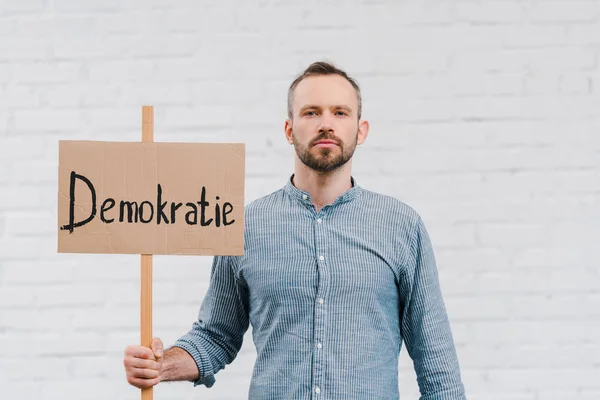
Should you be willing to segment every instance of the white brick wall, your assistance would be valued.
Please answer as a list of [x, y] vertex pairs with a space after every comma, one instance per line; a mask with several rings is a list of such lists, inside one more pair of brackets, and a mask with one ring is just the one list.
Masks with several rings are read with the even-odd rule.
[[[56, 174], [58, 139], [139, 140], [141, 104], [155, 105], [157, 141], [247, 142], [247, 201], [281, 187], [292, 169], [292, 150], [283, 139], [286, 89], [292, 78], [311, 62], [323, 58], [334, 61], [358, 79], [364, 91], [364, 115], [372, 124], [371, 137], [356, 153], [355, 176], [367, 188], [396, 196], [418, 209], [429, 227], [436, 250], [442, 283], [470, 400], [596, 400], [600, 398], [600, 153], [600, 1], [544, 0], [474, 1], [413, 0], [276, 2], [163, 0], [0, 0], [0, 399], [139, 399], [139, 391], [126, 384], [121, 363], [124, 346], [139, 341], [139, 256], [56, 255]], [[155, 257], [154, 332], [169, 344], [190, 327], [207, 287], [211, 257]], [[238, 359], [217, 376], [217, 385], [209, 390], [185, 384], [165, 384], [156, 388], [155, 399], [240, 399], [246, 396], [255, 353], [249, 333]], [[417, 399], [418, 391], [407, 355], [401, 357], [401, 392], [404, 399]]]

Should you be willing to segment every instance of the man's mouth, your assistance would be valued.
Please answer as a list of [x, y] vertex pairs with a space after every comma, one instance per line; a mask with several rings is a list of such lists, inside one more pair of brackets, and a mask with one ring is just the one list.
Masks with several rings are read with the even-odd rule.
[[337, 146], [338, 146], [337, 142], [333, 140], [329, 140], [325, 139], [327, 140], [320, 140], [316, 142], [315, 142], [314, 146], [320, 148], [331, 148]]

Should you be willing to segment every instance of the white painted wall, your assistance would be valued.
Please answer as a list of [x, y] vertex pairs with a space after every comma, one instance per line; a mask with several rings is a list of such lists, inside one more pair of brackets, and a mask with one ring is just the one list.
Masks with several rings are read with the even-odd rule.
[[[155, 105], [156, 141], [243, 142], [247, 144], [247, 202], [281, 187], [291, 172], [293, 155], [283, 136], [287, 85], [311, 62], [322, 59], [333, 61], [359, 80], [364, 94], [364, 115], [371, 123], [371, 136], [356, 154], [355, 175], [361, 186], [398, 197], [422, 213], [433, 240], [469, 400], [596, 400], [600, 398], [600, 91], [600, 1], [542, 0], [307, 1], [75, 0], [3, 0], [0, 9], [0, 397], [8, 399], [139, 399], [139, 391], [126, 383], [122, 366], [123, 347], [139, 341], [139, 257], [56, 254], [57, 147], [59, 139], [141, 140], [140, 105]], [[154, 257], [154, 333], [170, 344], [190, 327], [207, 287], [211, 257]], [[250, 334], [237, 360], [217, 376], [217, 384], [209, 390], [182, 383], [160, 385], [155, 392], [155, 399], [243, 399], [246, 395], [255, 354]], [[401, 356], [401, 392], [404, 399], [417, 399], [418, 391], [409, 358]]]

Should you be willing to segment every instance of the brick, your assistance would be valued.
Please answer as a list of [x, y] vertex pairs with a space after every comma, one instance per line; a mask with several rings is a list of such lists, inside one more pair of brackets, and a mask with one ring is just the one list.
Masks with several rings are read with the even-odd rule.
[[4, 310], [0, 310], [0, 330], [11, 332], [37, 332], [56, 333], [64, 331], [70, 324], [70, 315], [62, 309], [50, 309], [46, 310], [42, 313], [35, 309], [20, 309]]
[[8, 14], [16, 14], [32, 12], [40, 12], [44, 10], [44, 0], [24, 0], [17, 2], [7, 1], [3, 1], [0, 5], [0, 12]]
[[504, 35], [503, 43], [505, 47], [510, 48], [533, 47], [561, 47], [565, 42], [567, 29], [563, 26], [527, 25], [525, 26], [512, 26], [504, 31]]
[[[83, 357], [77, 356], [79, 357], [73, 357], [72, 362], [72, 376], [76, 379], [103, 378], [107, 377], [106, 371], [111, 370], [112, 363], [106, 356]], [[121, 370], [121, 376], [123, 373]]]
[[571, 22], [595, 22], [600, 14], [600, 9], [596, 1], [551, 1], [539, 3], [534, 2], [526, 5], [525, 13], [532, 22], [556, 22], [560, 23]]
[[42, 61], [50, 59], [51, 49], [48, 40], [44, 38], [30, 39], [23, 39], [12, 37], [13, 38], [8, 38], [0, 42], [0, 62]]
[[15, 35], [17, 25], [20, 20], [19, 15], [15, 15], [9, 16], [6, 12], [2, 18], [2, 22], [0, 25], [0, 33], [1, 37], [5, 37], [6, 38]]
[[[272, 97], [287, 97], [287, 81], [285, 86], [281, 83], [275, 83], [259, 79], [255, 80], [235, 79], [229, 79], [227, 80], [208, 80], [196, 82], [186, 85], [190, 90], [190, 95], [193, 101], [203, 105], [239, 105], [240, 112], [245, 107], [250, 106], [254, 103], [260, 100], [270, 104], [273, 102]], [[281, 101], [276, 103], [281, 106]]]
[[[0, 83], [5, 83], [9, 81], [10, 77], [10, 65], [7, 63], [0, 63]], [[5, 98], [4, 94], [1, 98]]]
[[54, 59], [59, 60], [74, 60], [87, 59], [122, 58], [127, 54], [131, 45], [127, 40], [117, 36], [103, 36], [101, 37], [89, 35], [90, 36], [81, 36], [77, 38], [72, 38], [68, 40], [53, 40], [52, 53]]
[[479, 50], [462, 52], [453, 55], [449, 66], [451, 70], [483, 72], [491, 71], [498, 72], [522, 72], [528, 65], [530, 55], [528, 51], [522, 50], [507, 50], [501, 52], [490, 50]]
[[[387, 93], [395, 93], [401, 95], [405, 95], [410, 94], [410, 98], [428, 98], [449, 95], [453, 93], [452, 89], [456, 89], [452, 86], [453, 80], [444, 74], [423, 74], [419, 75], [384, 77], [371, 77], [361, 80], [361, 84], [364, 90]], [[477, 77], [473, 77], [473, 81], [477, 81]]]
[[[104, 131], [117, 128], [124, 129], [141, 129], [141, 107], [133, 107], [132, 106], [116, 108], [112, 107], [107, 109], [101, 108], [91, 110], [88, 115], [89, 121], [91, 125]], [[139, 140], [139, 135], [138, 138], [132, 140]]]
[[54, 0], [52, 4], [54, 10], [63, 13], [71, 13], [94, 12], [111, 12], [122, 11], [124, 7], [124, 3], [117, 0], [110, 0], [99, 2], [79, 2], [75, 0]]
[[[446, 249], [436, 250], [436, 255], [440, 276], [444, 276], [444, 279], [452, 279], [456, 276], [458, 280], [463, 275], [467, 275], [477, 277], [476, 274], [484, 272], [502, 271], [510, 267], [510, 259], [506, 253], [499, 248], [490, 246], [478, 248]], [[452, 286], [446, 288], [452, 291]]]
[[0, 109], [36, 108], [40, 106], [40, 100], [39, 91], [31, 87], [24, 87], [12, 85], [8, 85], [2, 92], [2, 96], [0, 98]]
[[54, 285], [48, 288], [42, 287], [36, 289], [36, 304], [39, 309], [43, 309], [51, 307], [89, 307], [91, 308], [101, 306], [105, 303], [106, 298], [104, 288], [99, 285], [88, 285], [78, 284], [76, 285]]
[[554, 71], [538, 71], [540, 70], [528, 72], [524, 77], [524, 81], [525, 93], [530, 94], [554, 94], [559, 92], [559, 85], [560, 77], [558, 73]]
[[572, 24], [570, 25], [566, 35], [566, 43], [570, 45], [585, 45], [596, 44], [600, 43], [600, 21], [597, 21], [584, 24]]
[[234, 113], [232, 107], [224, 106], [206, 106], [192, 108], [172, 107], [166, 108], [164, 117], [165, 123], [169, 126], [183, 128], [191, 128], [228, 126], [231, 125]]
[[462, 1], [455, 5], [455, 19], [462, 22], [479, 23], [504, 23], [508, 22], [512, 23], [516, 22], [523, 21], [525, 17], [523, 3], [518, 1], [492, 1], [483, 3], [468, 1]]
[[[4, 114], [6, 115], [0, 116], [0, 130], [7, 132], [9, 129], [9, 118], [10, 118], [9, 114]], [[0, 175], [0, 182], [2, 182], [1, 177]], [[3, 161], [5, 160], [0, 160]]]
[[536, 224], [492, 224], [488, 223], [479, 225], [477, 231], [477, 235], [480, 243], [484, 246], [502, 247], [507, 246], [511, 247], [516, 246], [520, 248], [531, 246], [538, 246], [548, 242], [551, 236], [548, 225]]
[[118, 103], [119, 95], [119, 87], [115, 85], [105, 84], [82, 84], [77, 86], [69, 85], [52, 85], [44, 86], [40, 91], [39, 96], [44, 104], [50, 107], [65, 108], [85, 106], [112, 106]]
[[45, 380], [58, 379], [68, 374], [69, 368], [69, 360], [64, 358], [44, 358], [36, 357], [34, 363], [25, 359], [6, 358], [0, 359], [0, 369], [5, 373], [4, 378], [10, 380], [22, 380], [25, 375], [31, 380]]
[[135, 81], [149, 81], [154, 77], [155, 69], [154, 61], [150, 60], [119, 60], [117, 61], [100, 61], [92, 63], [87, 69], [87, 74], [91, 83], [119, 83]]
[[109, 282], [125, 281], [131, 284], [130, 290], [138, 290], [139, 282], [134, 279], [139, 279], [140, 274], [139, 267], [139, 256], [127, 255], [105, 255], [95, 263], [90, 259], [89, 255], [85, 255], [78, 259], [71, 254], [66, 256], [75, 265], [73, 269], [73, 281], [86, 283], [95, 282], [102, 284]]
[[12, 74], [14, 82], [21, 84], [63, 83], [76, 82], [80, 76], [80, 66], [74, 63], [64, 63], [37, 62], [33, 63], [13, 63]]
[[33, 159], [38, 159], [43, 155], [44, 151], [48, 144], [44, 139], [48, 135], [40, 136], [34, 136], [36, 135], [28, 136], [21, 135], [19, 136], [10, 136], [2, 138], [2, 146], [0, 146], [0, 160], [7, 160], [11, 162], [20, 161], [29, 161]]
[[24, 261], [8, 261], [3, 264], [2, 277], [3, 281], [11, 286], [17, 287], [22, 285], [41, 284], [46, 284], [51, 285], [59, 283], [67, 283], [71, 282], [73, 278], [74, 268], [73, 262], [65, 260], [60, 262], [38, 261], [34, 268], [30, 262]]
[[201, 49], [202, 43], [200, 39], [197, 35], [181, 34], [172, 34], [161, 38], [157, 38], [152, 41], [141, 38], [128, 45], [129, 53], [136, 57], [157, 57], [161, 56], [174, 57], [187, 57], [195, 55]]
[[246, 7], [242, 6], [232, 11], [222, 7], [203, 7], [202, 9], [186, 8], [173, 9], [166, 15], [165, 26], [169, 32], [191, 32], [196, 35], [199, 32], [211, 34], [218, 33], [228, 33], [235, 29], [242, 29], [257, 26], [262, 26], [261, 21], [269, 21], [269, 25], [275, 24], [280, 27], [286, 25], [284, 21], [278, 21], [274, 19], [268, 19], [269, 14], [269, 10], [262, 9], [257, 7]]
[[489, 95], [521, 95], [524, 91], [524, 79], [522, 75], [514, 73], [515, 74], [489, 74], [484, 77], [484, 81], [485, 93]]
[[527, 67], [536, 70], [545, 70], [548, 64], [550, 64], [558, 70], [568, 70], [591, 69], [595, 67], [595, 55], [594, 51], [587, 49], [541, 49], [539, 50], [531, 50], [528, 55]]
[[[15, 211], [8, 214], [6, 220], [6, 225], [7, 233], [14, 236], [34, 236], [47, 235], [55, 232], [54, 222], [56, 217], [48, 212], [30, 212], [28, 213]], [[34, 232], [31, 227], [36, 227]]]
[[79, 331], [92, 332], [101, 332], [106, 333], [107, 330], [120, 329], [139, 329], [139, 324], [140, 312], [139, 307], [100, 308], [96, 308], [93, 313], [89, 313], [89, 309], [79, 309], [72, 312], [71, 326]]
[[431, 226], [430, 232], [431, 240], [436, 242], [436, 247], [440, 248], [460, 246], [472, 246], [475, 242], [475, 227], [471, 224], [461, 224], [450, 227], [439, 228]]
[[507, 318], [511, 315], [511, 310], [507, 305], [507, 299], [501, 296], [478, 296], [477, 300], [474, 304], [472, 296], [449, 296], [445, 301], [449, 313], [455, 321], [476, 320], [503, 320]]
[[0, 309], [7, 309], [16, 308], [14, 309], [33, 307], [35, 299], [34, 293], [23, 288], [9, 287], [3, 289], [0, 293]]
[[[40, 188], [32, 186], [5, 185], [5, 186], [0, 187], [0, 192], [2, 192], [4, 196], [0, 196], [0, 210], [19, 209], [34, 209], [38, 207], [41, 201], [41, 192]], [[2, 247], [1, 243], [0, 247]]]
[[16, 35], [20, 38], [32, 40], [44, 36], [49, 32], [53, 32], [53, 40], [49, 43], [54, 43], [57, 41], [77, 38], [73, 36], [73, 32], [77, 32], [77, 35], [86, 36], [92, 36], [99, 33], [98, 28], [99, 22], [104, 19], [104, 15], [83, 15], [85, 14], [70, 15], [61, 13], [59, 14], [53, 14], [51, 18], [19, 18], [16, 27]]
[[[427, 2], [420, 2], [390, 3], [378, 4], [365, 8], [364, 11], [368, 15], [374, 15], [374, 19], [383, 26], [389, 26], [388, 24], [399, 24], [403, 25], [424, 24], [441, 24], [453, 21], [453, 6], [447, 3], [426, 1]], [[331, 17], [338, 12], [337, 7], [332, 10]]]
[[592, 92], [592, 77], [588, 76], [584, 74], [576, 74], [573, 73], [569, 74], [564, 74], [560, 77], [559, 86], [560, 93], [577, 94], [586, 94]]
[[19, 110], [14, 112], [14, 126], [15, 130], [32, 132], [39, 131], [58, 131], [62, 132], [77, 131], [83, 127], [83, 121], [82, 112], [77, 110], [25, 110], [21, 111]]

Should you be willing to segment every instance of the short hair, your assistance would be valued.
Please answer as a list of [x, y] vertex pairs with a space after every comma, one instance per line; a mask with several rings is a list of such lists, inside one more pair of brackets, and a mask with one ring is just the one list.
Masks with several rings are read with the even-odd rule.
[[361, 119], [362, 109], [362, 101], [360, 88], [356, 80], [350, 77], [346, 72], [329, 62], [321, 61], [313, 63], [306, 68], [301, 75], [298, 76], [291, 84], [288, 90], [287, 109], [288, 117], [291, 121], [293, 117], [293, 111], [292, 102], [295, 89], [301, 81], [308, 77], [312, 76], [335, 75], [341, 76], [349, 82], [355, 90], [358, 102], [358, 119]]

